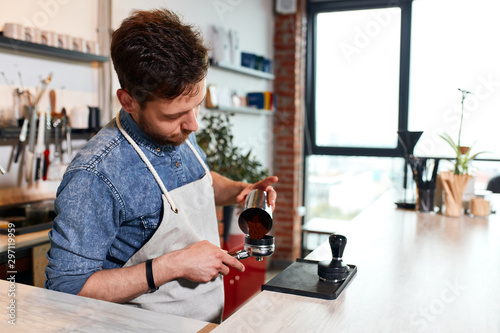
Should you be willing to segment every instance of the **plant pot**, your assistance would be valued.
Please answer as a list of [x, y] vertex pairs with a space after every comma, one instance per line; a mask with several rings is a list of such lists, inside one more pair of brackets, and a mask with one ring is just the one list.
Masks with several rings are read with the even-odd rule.
[[439, 176], [443, 187], [444, 195], [444, 200], [445, 210], [444, 215], [449, 216], [457, 217], [463, 215], [464, 210], [463, 208], [462, 199], [467, 183], [471, 177], [471, 176], [467, 174], [456, 175], [450, 171], [439, 173]]

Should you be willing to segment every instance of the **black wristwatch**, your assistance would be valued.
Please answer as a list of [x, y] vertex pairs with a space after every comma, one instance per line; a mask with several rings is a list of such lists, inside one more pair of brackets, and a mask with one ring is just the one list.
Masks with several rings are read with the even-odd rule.
[[158, 290], [159, 288], [160, 287], [156, 287], [154, 281], [152, 267], [152, 259], [148, 259], [146, 262], [146, 276], [148, 285], [150, 290], [149, 289], [148, 293], [152, 293]]

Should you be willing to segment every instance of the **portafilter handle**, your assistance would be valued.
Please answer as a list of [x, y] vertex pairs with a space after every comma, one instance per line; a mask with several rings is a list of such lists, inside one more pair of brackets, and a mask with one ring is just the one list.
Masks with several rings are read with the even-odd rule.
[[239, 251], [229, 252], [228, 254], [233, 257], [239, 260], [245, 259], [250, 257], [251, 253], [250, 255], [249, 251], [243, 250], [237, 250]]

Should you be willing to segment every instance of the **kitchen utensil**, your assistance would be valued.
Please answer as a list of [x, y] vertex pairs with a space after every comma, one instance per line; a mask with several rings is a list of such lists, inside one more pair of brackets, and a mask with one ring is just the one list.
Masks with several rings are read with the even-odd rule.
[[23, 25], [18, 23], [11, 23], [9, 22], [4, 24], [3, 35], [5, 37], [11, 38], [13, 39], [24, 40], [25, 38]]
[[41, 31], [41, 44], [53, 47], [57, 47], [56, 33], [52, 31]]
[[254, 189], [247, 196], [243, 211], [240, 215], [238, 221], [239, 226], [242, 231], [250, 236], [250, 238], [257, 239], [262, 239], [264, 235], [271, 230], [273, 222], [272, 219], [272, 208], [267, 203], [267, 195], [265, 191]]
[[234, 257], [239, 260], [245, 259], [250, 257], [250, 253], [248, 251], [242, 250], [237, 250], [239, 251], [229, 252], [228, 254]]
[[72, 157], [72, 149], [71, 132], [71, 128], [69, 119], [65, 108], [62, 109], [63, 121], [63, 125], [64, 123], [63, 129], [65, 133], [66, 139], [66, 144], [67, 148], [66, 151], [70, 160]]
[[82, 105], [81, 106], [77, 106], [71, 109], [71, 111], [70, 115], [72, 128], [77, 129], [88, 129], [89, 127], [89, 117], [90, 111], [88, 106]]
[[15, 120], [17, 124], [17, 126], [21, 126], [24, 119], [24, 112], [23, 97], [22, 99], [23, 94], [23, 90], [16, 88], [14, 93], [15, 99], [15, 103], [14, 101], [15, 106], [14, 117], [15, 115]]
[[273, 236], [267, 235], [260, 239], [256, 239], [250, 238], [250, 236], [246, 234], [244, 249], [233, 252], [227, 253], [239, 260], [245, 259], [251, 257], [249, 256], [255, 257], [256, 261], [262, 261], [264, 257], [270, 256], [274, 253], [275, 247], [274, 243], [275, 239]]
[[83, 38], [77, 37], [73, 37], [72, 40], [72, 46], [71, 48], [73, 51], [82, 52], [84, 51], [84, 42]]
[[255, 257], [257, 261], [261, 261], [265, 257], [273, 254], [275, 247], [274, 242], [275, 238], [266, 234], [272, 229], [272, 208], [267, 203], [267, 195], [265, 191], [254, 189], [247, 196], [245, 203], [243, 212], [240, 214], [238, 222], [240, 229], [246, 234], [245, 241], [244, 250], [229, 253], [234, 257], [240, 260], [251, 256]]
[[57, 37], [57, 47], [64, 49], [70, 49], [72, 44], [72, 39], [70, 35], [62, 34], [58, 34]]
[[43, 111], [39, 115], [38, 132], [36, 148], [36, 161], [35, 176], [35, 180], [38, 180], [43, 177], [42, 172], [41, 164], [44, 150], [45, 138], [45, 126], [46, 128], [45, 119], [45, 112]]
[[39, 93], [34, 102], [34, 105], [38, 105], [38, 103], [43, 95], [47, 87], [50, 83], [52, 79], [52, 73], [49, 73], [49, 74], [46, 79], [41, 81], [41, 88]]
[[262, 261], [264, 257], [270, 256], [274, 253], [275, 247], [274, 243], [275, 237], [268, 235], [264, 235], [264, 237], [260, 239], [254, 239], [247, 235], [246, 234], [245, 241], [244, 250], [248, 252], [251, 256], [255, 257], [257, 261]]
[[63, 162], [63, 156], [61, 152], [62, 151], [61, 146], [61, 136], [62, 118], [54, 118], [52, 125], [54, 129], [55, 137], [55, 143], [54, 160], [50, 167], [48, 171], [47, 180], [61, 180], [67, 166]]
[[298, 259], [284, 270], [264, 285], [262, 286], [262, 290], [267, 290], [271, 291], [330, 300], [336, 299], [346, 287], [357, 271], [357, 267], [353, 265], [348, 265], [344, 264], [342, 258], [347, 240], [345, 236], [333, 234], [328, 237], [332, 254], [332, 258], [328, 260], [317, 261], [304, 259]]
[[333, 234], [329, 236], [329, 242], [332, 253], [332, 260], [323, 260], [318, 263], [318, 275], [320, 280], [324, 282], [329, 284], [333, 284], [341, 282], [346, 279], [349, 274], [349, 267], [345, 264], [344, 264], [342, 259], [344, 250], [347, 242], [347, 238], [342, 235]]
[[50, 165], [50, 158], [49, 160], [50, 154], [50, 136], [52, 127], [51, 123], [51, 119], [50, 112], [47, 112], [46, 116], [45, 127], [45, 141], [44, 160], [43, 167], [42, 178], [45, 182], [47, 180], [48, 170], [48, 169]]
[[62, 116], [62, 114], [57, 110], [56, 103], [56, 93], [53, 89], [49, 91], [49, 96], [51, 111], [51, 117], [54, 118], [61, 118]]
[[317, 269], [318, 265], [318, 261], [298, 258], [295, 262], [290, 265], [272, 279], [262, 286], [262, 290], [277, 292], [301, 296], [330, 300], [336, 299], [349, 284], [352, 279], [357, 272], [357, 267], [354, 265], [348, 265], [349, 270], [349, 274], [342, 282], [329, 284], [318, 279]]
[[28, 131], [29, 121], [31, 117], [31, 111], [30, 107], [32, 103], [30, 91], [28, 90], [22, 92], [22, 96], [25, 100], [23, 107], [24, 112], [23, 113], [23, 122], [19, 138], [16, 152], [14, 162], [15, 160], [16, 164], [19, 158], [20, 154], [24, 147], [24, 143], [26, 139]]
[[7, 127], [11, 127], [18, 126], [19, 122], [19, 112], [21, 101], [19, 88], [14, 88], [16, 89], [12, 89], [12, 95], [13, 99], [12, 102], [12, 107], [6, 107], [4, 111], [3, 120], [3, 124]]
[[3, 78], [6, 83], [6, 85], [7, 87], [11, 85], [10, 84], [6, 76], [4, 71], [1, 71], [0, 74], [1, 74]]
[[24, 30], [24, 40], [28, 42], [35, 43], [40, 43], [40, 29], [33, 27], [25, 27]]
[[17, 163], [19, 158], [20, 154], [24, 147], [24, 143], [26, 139], [28, 130], [29, 118], [30, 117], [25, 117], [23, 121], [23, 124], [20, 133], [15, 156], [14, 162]]
[[100, 128], [100, 108], [98, 107], [88, 107], [89, 111], [88, 124], [88, 128], [93, 131], [98, 131]]
[[33, 175], [33, 167], [35, 147], [36, 124], [37, 118], [37, 110], [36, 106], [30, 106], [30, 112], [31, 116], [29, 130], [28, 146], [28, 150], [26, 153], [26, 181], [31, 182]]
[[397, 132], [398, 136], [398, 140], [402, 147], [405, 153], [404, 173], [403, 178], [403, 202], [396, 202], [397, 207], [399, 208], [412, 210], [416, 208], [416, 203], [408, 203], [406, 198], [408, 185], [407, 182], [408, 175], [407, 171], [408, 171], [409, 160], [413, 158], [414, 149], [418, 141], [423, 133], [422, 131], [414, 131], [400, 130]]

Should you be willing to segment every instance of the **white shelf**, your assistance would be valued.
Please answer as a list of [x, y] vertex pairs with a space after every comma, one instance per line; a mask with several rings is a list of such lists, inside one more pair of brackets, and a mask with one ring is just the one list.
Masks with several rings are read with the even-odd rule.
[[104, 56], [74, 51], [40, 44], [23, 41], [5, 37], [0, 33], [0, 48], [12, 51], [13, 52], [23, 51], [32, 54], [49, 56], [55, 58], [84, 62], [107, 62], [108, 58]]
[[228, 63], [220, 62], [216, 64], [212, 64], [211, 67], [226, 70], [243, 74], [251, 76], [265, 79], [270, 80], [274, 80], [275, 76], [273, 74], [253, 69], [240, 66], [233, 65]]
[[260, 115], [271, 116], [275, 114], [275, 112], [270, 110], [265, 110], [248, 107], [219, 107], [215, 109], [207, 108], [207, 110], [212, 111], [228, 112], [232, 113], [249, 114]]

